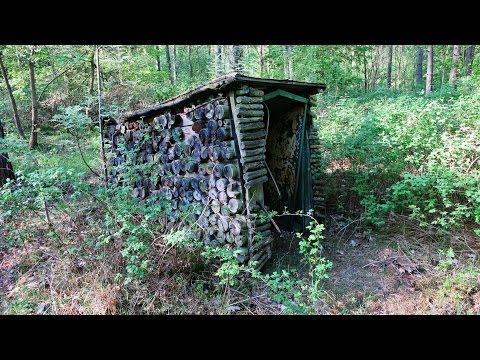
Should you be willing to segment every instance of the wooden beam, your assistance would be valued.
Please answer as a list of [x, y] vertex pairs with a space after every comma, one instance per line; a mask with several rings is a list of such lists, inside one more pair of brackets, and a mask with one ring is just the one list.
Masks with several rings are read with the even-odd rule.
[[285, 97], [304, 103], [308, 103], [309, 99], [286, 91], [281, 89], [278, 89], [274, 91], [265, 95], [264, 96], [262, 100], [267, 101], [278, 96], [282, 96]]

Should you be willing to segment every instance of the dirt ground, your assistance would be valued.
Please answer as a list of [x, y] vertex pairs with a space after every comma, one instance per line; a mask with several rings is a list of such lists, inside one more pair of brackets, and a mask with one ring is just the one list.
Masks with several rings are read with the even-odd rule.
[[[325, 286], [326, 294], [318, 312], [324, 314], [480, 314], [480, 276], [478, 239], [467, 230], [439, 236], [406, 223], [397, 222], [386, 231], [371, 232], [357, 222], [347, 219], [333, 218], [325, 233], [324, 255], [334, 263]], [[282, 308], [268, 299], [261, 290], [243, 293], [232, 289], [228, 304], [220, 304], [220, 297], [210, 296], [212, 289], [208, 284], [195, 278], [188, 269], [184, 272], [170, 274], [164, 268], [159, 274], [152, 274], [148, 284], [132, 293], [123, 294], [111, 279], [112, 268], [101, 269], [86, 255], [81, 256], [62, 253], [65, 249], [52, 247], [45, 241], [34, 241], [24, 247], [0, 247], [0, 313], [33, 314], [48, 314], [55, 313], [72, 314], [95, 313], [101, 314], [130, 313], [194, 313], [280, 314]], [[283, 231], [274, 244], [273, 257], [264, 270], [268, 272], [290, 267], [301, 269], [297, 240], [292, 232]], [[127, 296], [129, 303], [122, 309], [120, 304]]]

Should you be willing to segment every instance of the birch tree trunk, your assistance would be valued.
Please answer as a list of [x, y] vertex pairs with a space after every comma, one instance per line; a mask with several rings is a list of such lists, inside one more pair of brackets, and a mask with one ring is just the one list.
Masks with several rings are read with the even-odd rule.
[[452, 65], [450, 73], [449, 81], [452, 86], [455, 86], [456, 84], [457, 77], [458, 73], [458, 60], [460, 53], [460, 46], [458, 45], [454, 45], [453, 48], [453, 54]]
[[19, 134], [22, 139], [25, 139], [25, 136], [23, 128], [21, 124], [15, 99], [8, 79], [8, 75], [5, 67], [3, 61], [3, 55], [1, 49], [0, 51], [0, 69], [6, 86], [7, 92], [10, 102], [13, 114], [13, 120]]
[[428, 45], [427, 64], [426, 85], [426, 94], [428, 94], [431, 92], [432, 88], [433, 68], [433, 45]]

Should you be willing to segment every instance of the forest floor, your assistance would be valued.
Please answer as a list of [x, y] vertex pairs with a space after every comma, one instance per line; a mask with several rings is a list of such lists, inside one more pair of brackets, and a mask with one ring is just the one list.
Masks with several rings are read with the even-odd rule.
[[342, 230], [346, 226], [343, 221], [328, 229], [330, 241], [327, 246], [326, 256], [334, 263], [329, 273], [327, 288], [331, 314], [480, 314], [480, 274], [478, 254], [480, 249], [471, 248], [476, 242], [473, 236], [468, 236], [468, 231], [445, 234], [441, 237], [432, 235], [429, 231], [413, 225], [408, 218], [396, 218], [391, 220], [390, 226], [381, 232], [372, 233], [358, 226], [350, 232], [340, 235], [338, 229]]
[[[159, 259], [157, 269], [141, 284], [133, 284], [123, 289], [113, 280], [120, 260], [95, 256], [82, 246], [83, 236], [78, 236], [76, 241], [56, 244], [46, 240], [47, 228], [39, 219], [25, 219], [21, 221], [38, 221], [38, 230], [35, 239], [21, 246], [4, 247], [0, 249], [0, 314], [237, 314], [280, 314], [284, 308], [267, 297], [265, 289], [260, 287], [243, 291], [230, 289], [226, 303], [220, 286], [220, 291], [198, 274], [201, 270], [192, 270], [177, 253], [169, 259]], [[381, 233], [370, 232], [361, 226], [359, 222], [333, 217], [332, 224], [326, 228], [325, 256], [334, 263], [325, 285], [326, 295], [316, 311], [320, 314], [480, 314], [480, 273], [478, 249], [472, 248], [473, 241], [461, 232], [438, 238], [423, 229], [414, 227], [411, 223], [397, 219], [395, 227]], [[270, 271], [300, 264], [294, 233], [283, 232], [275, 245], [273, 258], [264, 270]], [[73, 225], [66, 218], [55, 221], [57, 232], [75, 232]]]

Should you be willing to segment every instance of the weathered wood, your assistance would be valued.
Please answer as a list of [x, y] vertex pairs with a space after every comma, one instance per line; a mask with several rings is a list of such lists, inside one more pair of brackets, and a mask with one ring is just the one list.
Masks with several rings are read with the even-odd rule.
[[239, 123], [238, 128], [240, 132], [244, 132], [254, 130], [263, 129], [265, 126], [266, 125], [262, 122], [255, 122], [253, 123], [249, 123], [247, 124], [243, 123]]
[[[224, 165], [221, 163], [219, 163], [215, 165], [213, 169], [213, 175], [219, 178], [223, 176], [224, 172]], [[221, 191], [223, 190], [218, 189]]]
[[202, 144], [203, 145], [207, 145], [210, 139], [210, 133], [208, 129], [209, 128], [204, 128], [200, 130], [199, 135], [200, 140]]
[[215, 117], [220, 120], [224, 118], [224, 117], [228, 117], [230, 112], [229, 106], [226, 104], [220, 104], [215, 107]]
[[252, 162], [265, 161], [265, 154], [261, 154], [261, 155], [252, 156], [248, 157], [245, 157], [241, 158], [241, 161], [242, 163], [244, 167], [246, 163]]
[[224, 233], [228, 231], [229, 231], [229, 223], [227, 217], [221, 215], [218, 217], [217, 224], [217, 225], [220, 231]]
[[239, 118], [258, 117], [263, 117], [264, 115], [264, 111], [262, 110], [255, 110], [241, 109], [237, 109], [237, 115]]
[[267, 230], [270, 230], [271, 228], [270, 222], [265, 224], [260, 225], [258, 226], [254, 226], [256, 227], [252, 230], [256, 233], [261, 233]]
[[215, 111], [214, 105], [211, 103], [209, 103], [205, 105], [204, 112], [204, 116], [208, 119], [212, 119], [214, 117]]
[[226, 189], [228, 184], [228, 180], [224, 178], [220, 178], [216, 180], [216, 184], [215, 185], [217, 190], [220, 191], [226, 191]]
[[216, 188], [216, 182], [218, 178], [212, 174], [208, 179], [209, 187], [210, 188]]
[[258, 103], [262, 103], [263, 101], [263, 97], [257, 96], [253, 97], [249, 96], [239, 96], [235, 98], [237, 104], [241, 104], [241, 103], [245, 104]]
[[178, 160], [174, 160], [172, 163], [172, 172], [177, 175], [180, 174], [181, 170], [180, 165], [180, 161]]
[[263, 122], [263, 117], [246, 117], [242, 118], [238, 118], [238, 123], [241, 124], [248, 124], [256, 122]]
[[211, 207], [212, 211], [216, 214], [218, 214], [220, 213], [221, 205], [219, 201], [217, 200], [213, 200], [211, 203]]
[[237, 157], [236, 148], [234, 143], [233, 140], [231, 141], [224, 142], [222, 147], [221, 148], [221, 155], [223, 159], [228, 160], [235, 159], [233, 158]]
[[246, 224], [242, 222], [241, 222], [237, 219], [231, 219], [229, 223], [229, 229], [233, 236], [234, 235], [240, 235], [242, 231], [246, 229]]
[[247, 182], [251, 180], [256, 178], [261, 177], [267, 174], [267, 169], [265, 168], [261, 168], [261, 169], [245, 172], [243, 175], [244, 180]]
[[238, 164], [228, 164], [224, 166], [223, 171], [223, 176], [228, 179], [231, 180], [235, 178], [236, 178], [239, 173], [239, 171]]
[[198, 201], [201, 201], [202, 197], [202, 195], [200, 191], [198, 190], [194, 190], [193, 193], [193, 198]]
[[[246, 245], [247, 241], [246, 237], [243, 235], [236, 235], [236, 236], [232, 234], [235, 243], [238, 248], [240, 248], [245, 245]], [[229, 228], [231, 229], [230, 226]]]
[[264, 106], [263, 104], [259, 103], [260, 104], [254, 103], [250, 104], [237, 104], [236, 109], [239, 110], [263, 110]]
[[227, 204], [228, 200], [228, 197], [225, 191], [219, 191], [217, 195], [218, 199], [222, 205], [223, 205]]
[[210, 146], [208, 149], [208, 153], [210, 160], [212, 160], [214, 162], [219, 161], [217, 160], [221, 159], [221, 151], [220, 146], [216, 145], [218, 146]]
[[263, 161], [256, 161], [252, 162], [248, 162], [244, 164], [243, 163], [243, 168], [244, 172], [248, 172], [254, 170], [262, 168], [265, 168], [265, 162]]
[[235, 214], [242, 211], [244, 205], [243, 200], [233, 198], [228, 201], [228, 206], [231, 213]]
[[200, 106], [198, 107], [196, 107], [193, 112], [194, 116], [195, 119], [200, 120], [203, 118], [204, 112], [205, 111], [204, 107]]
[[218, 128], [218, 126], [217, 121], [213, 120], [209, 120], [207, 124], [207, 128], [208, 128], [210, 134], [211, 134], [215, 133]]
[[262, 139], [258, 140], [244, 141], [240, 142], [240, 149], [244, 150], [245, 149], [264, 148], [266, 145], [266, 141], [265, 139]]
[[262, 130], [253, 132], [248, 132], [240, 133], [240, 141], [252, 140], [263, 139], [266, 137], [266, 132], [263, 128]]
[[199, 190], [204, 193], [208, 192], [208, 180], [204, 179], [200, 179], [202, 180], [199, 180]]
[[255, 185], [263, 183], [268, 181], [268, 177], [267, 176], [263, 176], [263, 177], [256, 178], [249, 181], [245, 183], [244, 187], [248, 189]]
[[264, 238], [259, 242], [254, 245], [251, 246], [249, 250], [250, 250], [251, 253], [257, 252], [259, 250], [272, 243], [274, 239], [273, 238], [270, 234], [272, 234], [270, 232], [266, 232], [261, 234], [265, 234]]
[[224, 217], [225, 216], [229, 217], [231, 214], [230, 207], [229, 209], [228, 202], [227, 204], [223, 204], [221, 208], [221, 213]]
[[201, 150], [201, 159], [204, 160], [208, 158], [208, 147], [202, 147]]
[[246, 158], [247, 157], [251, 157], [263, 154], [265, 153], [265, 147], [259, 147], [261, 148], [249, 149], [241, 149], [240, 152], [242, 156], [242, 157]]
[[195, 133], [199, 134], [203, 127], [203, 122], [199, 120], [199, 121], [194, 122], [192, 126], [192, 131], [196, 132]]
[[228, 140], [232, 138], [232, 132], [230, 127], [229, 126], [225, 126], [223, 127], [219, 127], [216, 131], [216, 139], [221, 142], [225, 140]]
[[241, 190], [241, 186], [239, 182], [235, 181], [236, 182], [230, 182], [227, 186], [226, 192], [227, 194], [230, 198], [234, 198], [238, 196], [240, 194]]

